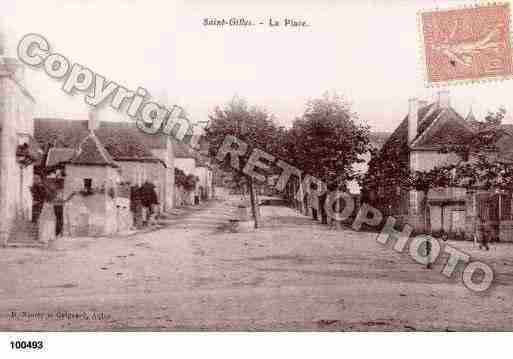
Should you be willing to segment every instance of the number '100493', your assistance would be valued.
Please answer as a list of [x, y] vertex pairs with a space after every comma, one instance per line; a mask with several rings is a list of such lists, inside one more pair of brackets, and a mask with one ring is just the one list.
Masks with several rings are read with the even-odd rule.
[[41, 341], [11, 341], [10, 344], [12, 349], [42, 349], [43, 347], [43, 342]]

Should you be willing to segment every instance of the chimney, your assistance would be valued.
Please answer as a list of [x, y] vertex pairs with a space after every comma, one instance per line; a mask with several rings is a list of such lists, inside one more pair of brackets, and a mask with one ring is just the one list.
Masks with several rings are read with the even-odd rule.
[[448, 108], [450, 105], [450, 94], [449, 90], [443, 90], [438, 92], [438, 108], [442, 109], [443, 108]]
[[94, 109], [90, 109], [88, 115], [88, 127], [89, 131], [93, 131], [97, 129], [98, 129], [99, 125], [98, 117], [97, 113], [96, 108], [92, 108]]
[[414, 139], [416, 138], [418, 129], [418, 116], [419, 102], [417, 98], [413, 98], [409, 100], [408, 126], [408, 144], [411, 144]]

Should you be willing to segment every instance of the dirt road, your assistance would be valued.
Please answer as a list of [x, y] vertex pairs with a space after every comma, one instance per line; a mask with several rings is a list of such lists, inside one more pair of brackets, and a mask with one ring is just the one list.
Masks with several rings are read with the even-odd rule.
[[166, 220], [166, 228], [157, 231], [120, 238], [89, 238], [63, 239], [51, 250], [14, 248], [0, 250], [0, 328], [4, 330], [188, 330], [197, 329], [220, 330], [432, 330], [513, 329], [512, 281], [513, 245], [498, 245], [489, 252], [479, 251], [466, 242], [452, 243], [492, 265], [498, 274], [497, 283], [487, 295], [476, 295], [464, 287], [458, 279], [449, 280], [440, 274], [441, 264], [428, 271], [407, 257], [377, 243], [373, 233], [359, 233], [349, 230], [335, 231], [300, 215], [287, 207], [262, 206], [264, 226], [256, 232], [232, 233], [221, 229], [233, 215], [234, 202], [214, 202], [179, 218]]

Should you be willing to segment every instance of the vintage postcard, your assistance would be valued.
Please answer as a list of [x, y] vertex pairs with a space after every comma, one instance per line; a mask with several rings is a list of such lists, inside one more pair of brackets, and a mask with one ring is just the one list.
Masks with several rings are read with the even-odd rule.
[[[185, 0], [148, 2], [140, 0], [51, 0], [47, 1], [3, 0], [0, 9], [0, 330], [41, 332], [236, 331], [388, 332], [513, 331], [513, 136], [511, 4], [464, 1], [348, 1], [320, 0], [277, 1]], [[39, 350], [46, 342], [21, 338], [10, 340], [10, 350]]]

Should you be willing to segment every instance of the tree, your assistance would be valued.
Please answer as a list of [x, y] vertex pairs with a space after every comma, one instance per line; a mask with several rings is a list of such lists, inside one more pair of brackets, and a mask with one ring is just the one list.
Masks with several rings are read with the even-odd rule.
[[[325, 183], [328, 190], [346, 190], [346, 182], [358, 178], [353, 165], [364, 161], [361, 156], [369, 150], [369, 128], [357, 123], [358, 115], [351, 110], [350, 104], [345, 101], [341, 95], [326, 93], [322, 98], [310, 100], [307, 104], [303, 115], [294, 121], [292, 129], [288, 132], [289, 144], [295, 144], [289, 147], [289, 154], [294, 165], [301, 169], [305, 175], [309, 174], [319, 179]], [[323, 224], [328, 221], [324, 209], [325, 194], [319, 198]], [[312, 211], [315, 219], [317, 211]]]
[[503, 120], [506, 114], [506, 112], [505, 108], [501, 107], [496, 111], [495, 112], [489, 111], [487, 115], [486, 117], [485, 115], [485, 123], [493, 125], [498, 125], [502, 124], [502, 120]]
[[[235, 96], [231, 101], [222, 107], [217, 107], [211, 115], [209, 115], [210, 120], [208, 125], [205, 130], [205, 138], [209, 145], [209, 154], [212, 158], [216, 158], [217, 153], [225, 140], [226, 136], [230, 135], [247, 144], [248, 148], [244, 155], [240, 157], [240, 161], [239, 168], [232, 168], [229, 156], [219, 163], [222, 170], [232, 172], [234, 182], [239, 182], [240, 179], [244, 179], [247, 184], [250, 193], [251, 207], [253, 216], [255, 223], [255, 228], [258, 228], [258, 221], [257, 206], [254, 188], [253, 178], [242, 172], [252, 151], [257, 148], [268, 153], [274, 153], [279, 143], [278, 138], [278, 126], [275, 124], [273, 116], [263, 109], [251, 106], [245, 100]], [[263, 173], [266, 177], [273, 172]]]

